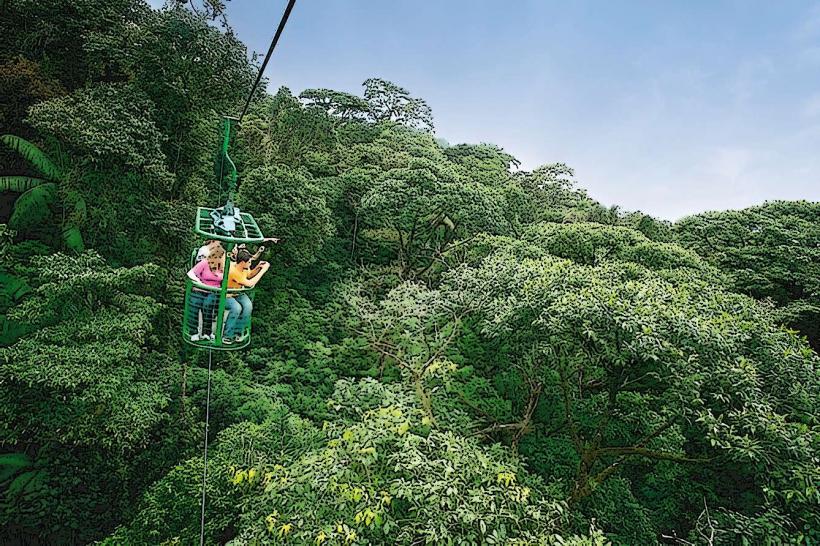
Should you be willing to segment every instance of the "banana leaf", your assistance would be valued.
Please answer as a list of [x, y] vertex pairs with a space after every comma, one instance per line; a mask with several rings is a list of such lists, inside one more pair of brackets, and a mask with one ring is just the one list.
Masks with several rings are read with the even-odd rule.
[[31, 164], [46, 178], [53, 181], [63, 181], [63, 174], [47, 155], [35, 145], [25, 139], [9, 134], [1, 136], [0, 140], [10, 148], [18, 153]]
[[63, 244], [69, 249], [80, 254], [84, 249], [84, 243], [80, 229], [76, 224], [66, 222], [63, 227], [62, 232]]
[[29, 456], [24, 453], [18, 452], [13, 453], [0, 454], [0, 484], [6, 481], [18, 472], [30, 466], [32, 462]]
[[6, 497], [9, 501], [19, 495], [23, 495], [33, 491], [42, 485], [46, 474], [41, 470], [29, 470], [16, 477], [9, 485], [6, 493]]
[[7, 191], [21, 193], [25, 192], [36, 186], [44, 183], [45, 179], [26, 176], [0, 176], [0, 191]]
[[18, 231], [25, 231], [34, 226], [41, 224], [47, 220], [51, 213], [50, 205], [55, 201], [57, 194], [57, 185], [54, 183], [46, 183], [34, 187], [25, 192], [16, 200], [12, 214], [9, 220], [9, 227]]

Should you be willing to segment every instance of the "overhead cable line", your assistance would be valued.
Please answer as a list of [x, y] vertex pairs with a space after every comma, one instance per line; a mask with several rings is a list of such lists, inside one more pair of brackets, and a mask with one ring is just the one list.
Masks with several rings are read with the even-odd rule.
[[296, 0], [289, 0], [264, 60], [260, 68], [255, 82], [248, 96], [239, 118], [239, 123], [243, 119], [255, 92], [260, 82], [266, 67], [278, 42], [287, 22]]

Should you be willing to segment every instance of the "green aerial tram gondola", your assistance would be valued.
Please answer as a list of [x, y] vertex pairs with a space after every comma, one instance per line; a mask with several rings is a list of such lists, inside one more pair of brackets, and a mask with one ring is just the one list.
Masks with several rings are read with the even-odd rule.
[[[237, 170], [228, 153], [233, 125], [240, 123], [261, 80], [262, 76], [294, 6], [296, 0], [289, 0], [286, 8], [239, 118], [224, 116], [224, 129], [220, 157], [219, 182], [221, 188], [227, 171], [227, 202], [220, 208], [198, 208], [193, 231], [198, 236], [215, 247], [221, 260], [221, 268], [216, 265], [204, 246], [192, 255], [191, 266], [186, 284], [182, 334], [184, 341], [198, 348], [213, 350], [237, 350], [247, 347], [251, 340], [251, 315], [254, 286], [268, 268], [266, 262], [260, 262], [264, 269], [261, 273], [258, 266], [245, 274], [239, 273], [251, 263], [250, 254], [241, 245], [260, 244], [267, 240], [279, 241], [273, 238], [266, 239], [252, 215], [240, 211], [232, 202], [237, 180]], [[191, 273], [199, 260], [210, 260], [200, 268], [208, 280], [199, 279]], [[239, 272], [234, 276], [234, 267]]]
[[[231, 313], [228, 308], [232, 298], [244, 298], [252, 302], [255, 289], [251, 286], [230, 287], [231, 272], [238, 266], [231, 259], [240, 245], [260, 245], [267, 240], [252, 215], [241, 211], [233, 205], [232, 199], [237, 179], [237, 170], [228, 153], [231, 131], [235, 118], [225, 117], [221, 157], [220, 175], [227, 169], [228, 199], [224, 206], [217, 209], [198, 207], [193, 231], [200, 239], [211, 242], [210, 248], [217, 251], [220, 258], [221, 281], [217, 284], [202, 282], [190, 274], [186, 284], [184, 314], [182, 329], [183, 340], [199, 349], [236, 350], [249, 346], [251, 338], [251, 313], [232, 320], [244, 320], [235, 333], [227, 328]], [[197, 265], [197, 260], [208, 260], [210, 256], [199, 254], [195, 250], [191, 259], [191, 267]]]

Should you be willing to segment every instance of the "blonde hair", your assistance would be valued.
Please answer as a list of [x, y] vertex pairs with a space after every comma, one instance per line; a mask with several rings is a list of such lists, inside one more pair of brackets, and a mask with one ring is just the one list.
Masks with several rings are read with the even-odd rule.
[[225, 254], [225, 250], [220, 245], [212, 247], [212, 248], [209, 254], [206, 258], [212, 271], [216, 265], [217, 269], [224, 261]]

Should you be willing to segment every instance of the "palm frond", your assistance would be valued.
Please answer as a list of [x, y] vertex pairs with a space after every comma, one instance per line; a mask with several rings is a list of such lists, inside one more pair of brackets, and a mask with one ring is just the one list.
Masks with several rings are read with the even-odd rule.
[[34, 144], [20, 137], [14, 135], [7, 134], [0, 136], [0, 140], [10, 148], [18, 153], [31, 164], [46, 178], [52, 181], [62, 181], [64, 177], [62, 172], [47, 155]]
[[68, 249], [78, 253], [83, 252], [84, 248], [84, 243], [80, 229], [76, 224], [70, 223], [67, 222], [63, 227], [62, 232], [63, 243]]
[[8, 486], [6, 492], [6, 499], [10, 500], [34, 491], [41, 487], [47, 476], [44, 470], [29, 470], [20, 474], [15, 478], [11, 482]]
[[40, 184], [45, 183], [45, 179], [26, 176], [0, 176], [0, 191], [6, 191], [22, 193]]
[[63, 197], [63, 201], [67, 209], [70, 208], [69, 220], [74, 223], [81, 224], [85, 222], [87, 214], [87, 208], [86, 201], [75, 191], [66, 191]]
[[55, 201], [57, 194], [57, 185], [54, 183], [46, 183], [34, 187], [22, 194], [15, 202], [13, 211], [8, 223], [10, 228], [20, 231], [24, 231], [36, 225], [41, 224], [48, 218], [51, 213], [50, 205]]

